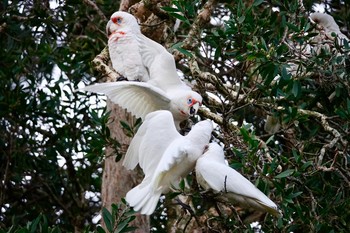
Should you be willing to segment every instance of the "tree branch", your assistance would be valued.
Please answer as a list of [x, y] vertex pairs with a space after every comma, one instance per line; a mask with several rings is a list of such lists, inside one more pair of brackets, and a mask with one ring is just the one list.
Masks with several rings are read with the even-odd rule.
[[120, 76], [121, 75], [114, 70], [114, 69], [107, 65], [109, 60], [110, 60], [109, 56], [108, 47], [105, 47], [101, 52], [101, 53], [94, 58], [92, 62], [93, 68], [101, 74], [107, 78], [107, 82], [115, 82]]
[[90, 0], [83, 0], [84, 3], [89, 6], [93, 8], [101, 18], [102, 20], [106, 22], [108, 21], [107, 18], [97, 5], [92, 1]]
[[335, 137], [327, 144], [326, 144], [321, 148], [320, 153], [318, 157], [317, 168], [320, 168], [322, 164], [322, 162], [327, 148], [328, 149], [333, 148], [338, 141], [340, 140], [343, 145], [346, 146], [347, 142], [346, 140], [341, 137], [341, 135], [338, 130], [335, 129], [330, 126], [327, 120], [327, 116], [324, 115], [318, 112], [307, 110], [302, 109], [298, 109], [298, 112], [301, 114], [315, 117], [320, 119], [322, 127], [323, 127], [325, 131], [329, 132]]

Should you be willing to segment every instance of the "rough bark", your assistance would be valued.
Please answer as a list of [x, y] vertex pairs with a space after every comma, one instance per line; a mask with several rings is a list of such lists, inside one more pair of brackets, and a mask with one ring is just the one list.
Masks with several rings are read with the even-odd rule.
[[[127, 170], [123, 167], [121, 162], [116, 162], [115, 159], [116, 156], [113, 148], [107, 147], [106, 150], [106, 157], [104, 167], [101, 194], [102, 202], [102, 206], [110, 210], [111, 204], [120, 202], [121, 200], [131, 188], [138, 184], [142, 180], [143, 176], [141, 170], [133, 170], [131, 171]], [[111, 136], [121, 144], [120, 153], [125, 154], [127, 148], [130, 143], [131, 139], [125, 135], [120, 125], [120, 120], [127, 122], [132, 126], [134, 122], [134, 118], [123, 109], [109, 101], [107, 101], [107, 108], [111, 111], [110, 116], [110, 122], [108, 126], [111, 132]], [[149, 221], [148, 217], [139, 215], [133, 222], [133, 225], [139, 228], [136, 232], [149, 232]]]
[[[106, 157], [104, 166], [101, 195], [102, 201], [102, 207], [105, 207], [110, 210], [111, 204], [120, 202], [121, 198], [125, 197], [126, 193], [133, 187], [140, 183], [143, 177], [143, 174], [141, 170], [128, 171], [123, 167], [121, 162], [115, 162], [114, 148], [106, 147]], [[127, 148], [130, 143], [131, 139], [125, 135], [119, 123], [121, 120], [133, 125], [135, 119], [123, 109], [107, 100], [107, 106], [108, 110], [111, 110], [109, 128], [111, 133], [111, 137], [117, 140], [121, 145], [121, 153], [125, 154]], [[107, 76], [107, 82], [112, 82], [116, 81], [117, 76], [113, 69], [108, 66], [108, 52], [105, 48], [96, 58], [93, 62], [97, 70], [99, 70]], [[135, 13], [142, 12], [143, 16], [147, 18], [151, 15], [149, 9], [145, 9], [144, 3], [132, 0], [123, 0], [120, 4], [119, 11], [129, 11], [138, 17], [142, 23], [146, 20]], [[138, 215], [136, 219], [131, 224], [139, 228], [136, 232], [150, 232], [150, 226], [149, 217], [147, 216]], [[164, 28], [163, 30], [160, 24], [160, 27], [152, 28], [153, 35], [151, 37], [156, 40], [159, 41], [163, 34]], [[155, 16], [152, 16], [152, 24], [153, 25]], [[153, 33], [157, 31], [158, 36]], [[101, 225], [105, 228], [103, 221]], [[146, 23], [150, 23], [147, 20]], [[147, 33], [144, 32], [148, 37]]]

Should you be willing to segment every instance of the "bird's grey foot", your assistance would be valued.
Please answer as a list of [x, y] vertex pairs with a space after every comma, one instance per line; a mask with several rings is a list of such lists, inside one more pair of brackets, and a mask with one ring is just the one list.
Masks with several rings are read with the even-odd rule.
[[117, 81], [127, 81], [129, 80], [125, 77], [121, 75], [118, 79], [117, 77]]

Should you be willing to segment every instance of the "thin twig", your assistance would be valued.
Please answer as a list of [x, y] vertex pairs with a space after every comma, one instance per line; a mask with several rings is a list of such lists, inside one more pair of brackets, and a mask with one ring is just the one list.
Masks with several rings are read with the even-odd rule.
[[298, 112], [301, 114], [315, 117], [319, 119], [320, 119], [322, 127], [323, 127], [325, 131], [330, 132], [334, 137], [330, 142], [326, 144], [321, 148], [320, 153], [318, 157], [317, 167], [320, 168], [322, 164], [325, 153], [327, 149], [330, 149], [334, 147], [336, 143], [340, 140], [343, 145], [346, 146], [347, 142], [345, 139], [344, 140], [339, 132], [339, 131], [334, 128], [330, 126], [327, 120], [327, 116], [315, 111], [306, 110], [302, 109], [298, 109]]

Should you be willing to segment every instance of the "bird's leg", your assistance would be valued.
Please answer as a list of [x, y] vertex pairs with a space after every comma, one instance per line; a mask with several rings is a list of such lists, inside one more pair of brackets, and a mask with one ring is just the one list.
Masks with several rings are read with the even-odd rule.
[[192, 216], [196, 215], [195, 214], [191, 207], [188, 205], [184, 203], [177, 197], [175, 199], [175, 204], [180, 205], [183, 209], [188, 211], [191, 215]]
[[227, 183], [227, 175], [225, 175], [224, 184], [224, 190], [226, 194], [227, 192], [227, 188], [226, 183], [227, 185], [226, 181]]

